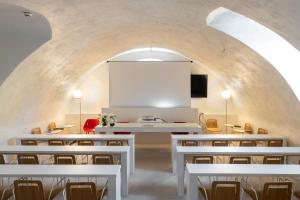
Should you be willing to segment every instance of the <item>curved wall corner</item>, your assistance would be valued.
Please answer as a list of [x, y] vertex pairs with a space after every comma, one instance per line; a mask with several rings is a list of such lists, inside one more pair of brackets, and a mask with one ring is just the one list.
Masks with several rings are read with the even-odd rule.
[[[19, 6], [12, 5], [0, 3], [0, 68], [0, 86], [17, 66], [21, 62], [38, 48], [51, 39], [52, 35], [51, 27], [48, 21], [45, 17], [38, 13]], [[33, 16], [24, 17], [24, 11], [29, 11]]]
[[293, 46], [287, 41], [279, 35], [270, 29], [255, 21], [249, 18], [225, 8], [219, 7], [213, 11], [209, 14], [206, 21], [208, 26], [223, 32], [238, 40], [248, 46], [273, 65], [273, 66], [283, 77], [287, 82], [291, 88], [298, 99], [298, 103], [300, 100], [300, 87], [299, 80], [298, 76], [300, 71], [300, 52]]

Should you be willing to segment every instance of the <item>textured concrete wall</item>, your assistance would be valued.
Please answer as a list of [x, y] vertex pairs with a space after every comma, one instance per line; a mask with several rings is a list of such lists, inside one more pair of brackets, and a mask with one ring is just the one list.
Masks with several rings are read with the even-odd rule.
[[206, 16], [214, 9], [221, 6], [225, 7], [249, 17], [270, 28], [281, 35], [300, 50], [300, 33], [299, 29], [300, 13], [300, 1], [296, 0], [209, 0], [163, 0], [91, 0], [87, 1], [75, 0], [71, 1], [59, 0], [53, 1], [23, 0], [0, 0], [0, 2], [12, 3], [32, 9], [44, 15], [50, 22], [53, 32], [53, 39], [21, 63], [0, 87], [0, 123], [2, 139], [21, 132], [26, 132], [31, 126], [45, 123], [53, 119], [62, 120], [70, 96], [70, 92], [80, 77], [97, 64], [119, 53], [129, 49], [141, 47], [156, 46], [172, 49], [194, 60], [201, 62], [206, 66], [222, 80], [223, 84], [231, 89], [233, 93], [231, 103], [240, 114], [242, 121], [249, 121], [271, 129], [273, 133], [286, 135], [293, 139], [294, 143], [300, 144], [299, 130], [300, 126], [300, 106], [298, 101], [287, 84], [273, 67], [258, 55], [244, 45], [234, 39], [206, 26]]

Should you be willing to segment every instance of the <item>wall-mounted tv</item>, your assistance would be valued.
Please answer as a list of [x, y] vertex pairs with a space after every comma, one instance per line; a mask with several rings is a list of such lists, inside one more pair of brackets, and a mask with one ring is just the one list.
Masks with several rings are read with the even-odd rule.
[[191, 97], [194, 98], [207, 98], [207, 91], [208, 75], [202, 74], [192, 74], [191, 77]]

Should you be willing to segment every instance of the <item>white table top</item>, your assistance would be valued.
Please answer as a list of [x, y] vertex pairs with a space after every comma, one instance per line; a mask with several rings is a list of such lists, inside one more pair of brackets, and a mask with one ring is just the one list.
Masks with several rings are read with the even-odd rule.
[[269, 154], [278, 155], [300, 155], [300, 147], [220, 147], [200, 146], [196, 147], [192, 146], [178, 146], [176, 147], [177, 153], [192, 154], [214, 155], [267, 155], [265, 154], [271, 155]]
[[0, 145], [0, 153], [3, 154], [16, 154], [20, 153], [37, 154], [53, 154], [57, 153], [62, 154], [85, 154], [108, 153], [129, 153], [129, 146], [67, 146], [69, 145], [61, 146], [41, 146], [43, 145], [35, 146], [28, 146], [8, 145]]
[[201, 132], [202, 130], [200, 126], [196, 123], [118, 123], [113, 127], [107, 127], [97, 126], [96, 128], [96, 132]]
[[103, 176], [107, 177], [111, 176], [115, 176], [120, 173], [121, 165], [0, 165], [0, 176], [5, 177], [98, 177]]
[[281, 176], [285, 177], [296, 176], [300, 176], [300, 165], [269, 165], [263, 164], [265, 165], [259, 164], [250, 165], [244, 164], [187, 164], [186, 167], [188, 173], [191, 174], [199, 176]]
[[278, 135], [272, 135], [254, 134], [191, 134], [187, 135], [172, 135], [172, 139], [181, 140], [201, 140], [205, 141], [220, 140], [228, 140], [232, 141], [237, 140], [237, 141], [242, 140], [281, 140], [286, 139], [285, 137]]
[[125, 135], [103, 134], [25, 134], [23, 135], [17, 136], [14, 138], [19, 140], [23, 139], [42, 140], [49, 140], [53, 139], [66, 140], [99, 140], [118, 139], [125, 139], [123, 140], [133, 139], [134, 137], [134, 135]]

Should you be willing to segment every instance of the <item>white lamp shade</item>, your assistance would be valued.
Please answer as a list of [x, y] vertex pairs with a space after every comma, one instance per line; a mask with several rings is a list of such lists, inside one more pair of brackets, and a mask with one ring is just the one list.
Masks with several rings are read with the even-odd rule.
[[73, 98], [80, 99], [82, 96], [82, 91], [78, 89], [77, 89], [75, 90], [74, 90], [72, 94], [73, 96]]
[[231, 97], [231, 93], [227, 90], [223, 90], [221, 94], [222, 98], [227, 99], [229, 99]]

